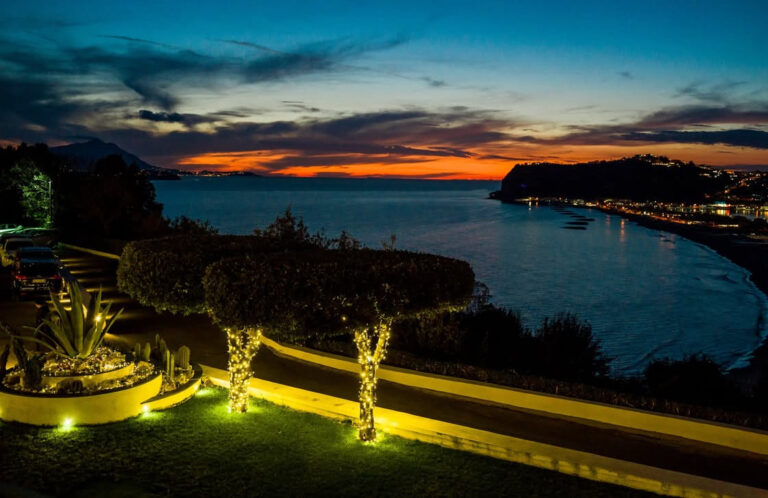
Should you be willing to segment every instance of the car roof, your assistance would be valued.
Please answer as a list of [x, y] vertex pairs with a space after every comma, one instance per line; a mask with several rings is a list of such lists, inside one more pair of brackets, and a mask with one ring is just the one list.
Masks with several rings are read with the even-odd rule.
[[33, 244], [35, 243], [29, 238], [27, 237], [10, 237], [5, 239], [6, 242], [13, 241], [17, 241], [15, 242], [22, 241], [27, 241]]
[[52, 253], [53, 251], [50, 247], [44, 246], [26, 246], [28, 247], [23, 247], [18, 250], [22, 253], [29, 252], [48, 252]]
[[47, 263], [56, 264], [58, 267], [58, 263], [55, 259], [51, 258], [23, 258], [23, 257], [19, 260], [22, 264], [27, 263]]

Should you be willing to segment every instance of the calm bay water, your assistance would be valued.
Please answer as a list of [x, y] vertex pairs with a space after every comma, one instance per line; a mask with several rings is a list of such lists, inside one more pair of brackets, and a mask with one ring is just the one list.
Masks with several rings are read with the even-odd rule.
[[223, 233], [247, 234], [257, 227], [264, 228], [289, 206], [313, 231], [321, 229], [333, 237], [343, 229], [370, 247], [378, 247], [393, 234], [397, 236], [396, 248], [426, 251], [469, 260], [478, 279], [490, 287], [494, 303], [520, 311], [528, 324], [535, 327], [543, 318], [561, 311], [572, 311], [591, 322], [606, 354], [614, 358], [613, 367], [617, 374], [637, 375], [652, 358], [679, 358], [699, 351], [708, 354], [727, 367], [743, 365], [751, 351], [759, 345], [768, 308], [765, 296], [748, 280], [748, 272], [702, 246], [675, 235], [653, 231], [595, 210], [573, 209], [569, 211], [591, 219], [584, 230], [562, 228], [580, 219], [547, 207], [508, 205], [486, 199], [488, 192], [498, 189], [498, 182], [258, 178], [242, 177], [192, 178], [155, 182], [158, 200], [164, 204], [165, 215], [207, 219]]

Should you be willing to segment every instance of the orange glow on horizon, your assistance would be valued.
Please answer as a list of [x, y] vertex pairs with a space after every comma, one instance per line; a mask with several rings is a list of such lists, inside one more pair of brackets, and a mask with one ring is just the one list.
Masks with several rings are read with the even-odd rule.
[[[348, 177], [372, 177], [483, 180], [500, 180], [518, 163], [535, 162], [573, 163], [613, 159], [647, 153], [713, 166], [750, 165], [768, 165], [768, 150], [694, 144], [655, 144], [638, 146], [594, 145], [574, 146], [523, 146], [514, 149], [487, 151], [472, 151], [473, 157], [403, 156], [399, 161], [397, 156], [361, 154], [335, 154], [331, 157], [322, 156], [298, 157], [291, 151], [246, 151], [209, 153], [184, 157], [176, 163], [178, 167], [189, 170], [236, 171], [251, 171], [257, 174], [280, 176], [313, 177], [325, 176]], [[491, 155], [511, 157], [516, 160], [484, 158]]]

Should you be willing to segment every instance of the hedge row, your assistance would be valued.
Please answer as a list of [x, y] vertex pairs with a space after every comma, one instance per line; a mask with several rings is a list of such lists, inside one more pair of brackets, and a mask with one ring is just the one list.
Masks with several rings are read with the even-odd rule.
[[232, 327], [262, 326], [274, 337], [288, 338], [297, 333], [305, 335], [309, 329], [317, 334], [341, 333], [375, 323], [385, 318], [412, 316], [466, 306], [473, 290], [474, 276], [469, 263], [451, 258], [414, 252], [360, 249], [356, 250], [323, 250], [266, 254], [260, 257], [246, 257], [225, 259], [209, 266], [203, 282], [209, 312], [220, 325]]
[[222, 259], [247, 254], [260, 254], [284, 250], [304, 250], [312, 247], [308, 242], [276, 240], [262, 236], [206, 235], [177, 236], [129, 242], [123, 250], [117, 274], [120, 291], [127, 293], [144, 305], [151, 306], [158, 310], [184, 314], [206, 312], [202, 280], [206, 268], [211, 264]]

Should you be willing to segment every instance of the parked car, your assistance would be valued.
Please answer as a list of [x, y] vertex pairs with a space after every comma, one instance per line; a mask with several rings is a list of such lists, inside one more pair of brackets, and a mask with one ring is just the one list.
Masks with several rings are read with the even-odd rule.
[[61, 291], [62, 287], [62, 277], [60, 271], [60, 266], [57, 259], [33, 259], [19, 258], [15, 263], [12, 271], [13, 279], [13, 285], [16, 296], [22, 297], [29, 294], [52, 291], [57, 292]]
[[56, 231], [52, 229], [42, 228], [24, 228], [13, 233], [20, 237], [25, 237], [31, 239], [37, 246], [49, 246], [56, 242], [57, 236]]
[[50, 247], [44, 246], [30, 246], [19, 248], [16, 253], [15, 264], [22, 260], [54, 260], [60, 268], [61, 266], [60, 260]]
[[14, 262], [16, 257], [16, 252], [21, 248], [35, 246], [34, 242], [28, 238], [11, 237], [5, 239], [2, 246], [0, 248], [0, 261], [3, 267], [11, 266]]

